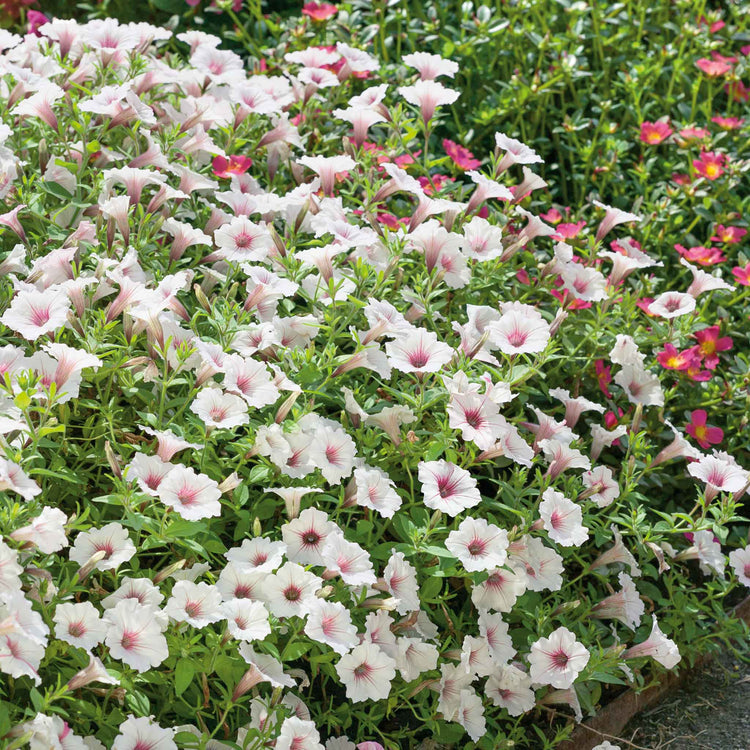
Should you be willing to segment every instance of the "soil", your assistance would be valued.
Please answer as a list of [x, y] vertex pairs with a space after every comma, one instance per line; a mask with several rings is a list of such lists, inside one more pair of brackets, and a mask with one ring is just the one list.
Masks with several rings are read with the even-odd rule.
[[687, 683], [661, 703], [633, 719], [620, 734], [621, 740], [609, 740], [614, 744], [619, 744], [622, 749], [641, 748], [648, 750], [750, 750], [750, 664], [741, 661], [729, 653], [717, 658], [689, 678]]

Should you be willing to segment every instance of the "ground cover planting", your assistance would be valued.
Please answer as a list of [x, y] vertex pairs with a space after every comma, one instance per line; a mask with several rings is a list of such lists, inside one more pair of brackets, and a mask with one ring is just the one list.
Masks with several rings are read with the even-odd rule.
[[[326, 748], [330, 750], [420, 747], [553, 748], [618, 690], [645, 687], [707, 652], [747, 644], [747, 627], [730, 612], [750, 586], [747, 504], [750, 256], [747, 249], [747, 39], [740, 11], [703, 8], [686, 31], [662, 8], [535, 3], [414, 11], [409, 3], [310, 3], [286, 16], [264, 15], [264, 7], [198, 4], [152, 23], [104, 17], [107, 7], [67, 19], [25, 11], [0, 36], [0, 434], [0, 745], [9, 748]], [[661, 68], [636, 60], [625, 75], [607, 62], [612, 48], [643, 49], [664, 44]], [[483, 52], [503, 44], [507, 52], [482, 69]]]

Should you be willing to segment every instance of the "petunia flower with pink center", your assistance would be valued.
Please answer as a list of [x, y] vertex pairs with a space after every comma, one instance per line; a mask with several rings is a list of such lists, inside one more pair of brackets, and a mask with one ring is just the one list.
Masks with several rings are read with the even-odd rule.
[[451, 530], [445, 543], [446, 548], [461, 562], [465, 570], [472, 572], [495, 569], [504, 564], [507, 558], [508, 536], [507, 532], [481, 518], [467, 517], [462, 521], [457, 530]]
[[490, 322], [487, 328], [490, 342], [494, 348], [499, 348], [504, 354], [535, 353], [543, 351], [546, 347], [550, 338], [550, 326], [536, 309], [530, 305], [515, 302], [502, 305], [502, 314], [499, 320]]
[[588, 529], [582, 525], [582, 511], [580, 507], [561, 493], [549, 487], [543, 494], [539, 509], [540, 514], [544, 527], [552, 540], [557, 542], [563, 546], [579, 546], [588, 539]]
[[203, 518], [215, 517], [221, 515], [221, 506], [219, 499], [222, 494], [217, 482], [204, 474], [196, 473], [194, 469], [177, 464], [161, 482], [156, 491], [160, 500], [175, 510], [179, 515], [188, 520], [199, 520]]
[[108, 627], [105, 643], [109, 649], [112, 658], [121, 660], [138, 672], [144, 672], [161, 664], [169, 655], [169, 648], [159, 619], [154, 617], [154, 608], [139, 604], [135, 599], [125, 599], [104, 614], [104, 620]]
[[450, 346], [442, 342], [438, 341], [437, 334], [422, 328], [416, 328], [408, 333], [400, 335], [394, 340], [386, 343], [385, 348], [389, 363], [396, 370], [408, 373], [438, 372], [454, 357], [454, 351]]
[[29, 341], [34, 341], [44, 334], [54, 333], [66, 324], [71, 305], [68, 297], [61, 288], [49, 288], [42, 292], [35, 290], [26, 290], [20, 291], [0, 318], [0, 323], [14, 331]]
[[366, 700], [382, 700], [387, 698], [390, 692], [392, 680], [396, 677], [396, 662], [377, 646], [366, 642], [354, 648], [351, 652], [340, 659], [335, 668], [341, 683], [345, 686], [347, 698], [354, 703]]
[[691, 422], [687, 424], [685, 428], [686, 432], [694, 438], [702, 448], [707, 449], [712, 445], [721, 443], [724, 436], [723, 430], [719, 427], [707, 425], [707, 415], [706, 411], [702, 409], [691, 411]]
[[718, 492], [737, 492], [743, 489], [748, 481], [749, 474], [725, 454], [702, 456], [702, 457], [688, 465], [688, 474], [706, 483], [706, 499], [714, 498]]
[[465, 469], [441, 459], [437, 461], [421, 462], [418, 467], [418, 477], [421, 482], [425, 505], [429, 508], [441, 511], [451, 516], [455, 516], [464, 510], [477, 505], [481, 502], [481, 496], [477, 487], [477, 481]]
[[420, 107], [422, 119], [426, 126], [432, 118], [437, 107], [453, 103], [458, 99], [460, 92], [443, 86], [442, 84], [430, 79], [417, 81], [413, 86], [402, 87], [398, 89], [399, 94], [410, 104]]
[[571, 631], [564, 627], [560, 627], [550, 634], [549, 638], [541, 638], [532, 644], [529, 656], [530, 672], [531, 681], [562, 689], [570, 688], [590, 659], [589, 651], [579, 642]]
[[438, 55], [425, 52], [416, 52], [402, 56], [402, 64], [417, 69], [422, 80], [432, 80], [441, 76], [446, 76], [453, 78], [459, 69], [458, 63], [443, 58]]
[[668, 137], [672, 135], [674, 131], [670, 126], [668, 121], [664, 120], [654, 122], [644, 121], [640, 127], [640, 140], [649, 145], [657, 145], [665, 141]]

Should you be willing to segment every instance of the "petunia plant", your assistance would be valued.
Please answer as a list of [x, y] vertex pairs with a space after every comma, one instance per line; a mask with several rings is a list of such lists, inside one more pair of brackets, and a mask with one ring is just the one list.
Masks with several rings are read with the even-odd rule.
[[[0, 32], [2, 83], [0, 261], [0, 534], [0, 735], [8, 747], [116, 748], [400, 748], [429, 739], [458, 747], [538, 747], [540, 713], [553, 717], [545, 742], [556, 743], [615, 686], [641, 686], [746, 630], [728, 608], [748, 583], [748, 550], [742, 506], [750, 475], [706, 409], [685, 410], [702, 372], [734, 367], [715, 312], [738, 292], [735, 285], [690, 263], [665, 262], [641, 235], [642, 214], [592, 195], [570, 224], [547, 200], [539, 153], [513, 135], [497, 131], [491, 155], [467, 153], [440, 133], [448, 106], [460, 98], [453, 61], [418, 52], [386, 65], [365, 42], [279, 50], [256, 72], [213, 35], [110, 20], [50, 21], [25, 37]], [[695, 171], [720, 180], [724, 163], [705, 150]], [[324, 23], [331, 11], [309, 5], [310, 23]]]

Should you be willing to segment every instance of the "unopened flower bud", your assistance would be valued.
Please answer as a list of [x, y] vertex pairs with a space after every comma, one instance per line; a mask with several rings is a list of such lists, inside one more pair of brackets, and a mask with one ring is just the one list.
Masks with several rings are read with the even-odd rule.
[[159, 584], [174, 573], [183, 568], [187, 562], [184, 558], [171, 564], [159, 572], [154, 576], [153, 581], [155, 584]]
[[105, 439], [104, 450], [108, 463], [113, 473], [118, 479], [122, 479], [122, 472], [118, 458], [114, 452], [109, 441]]
[[98, 563], [106, 557], [107, 553], [105, 550], [96, 551], [77, 572], [78, 582], [82, 582], [96, 567]]

